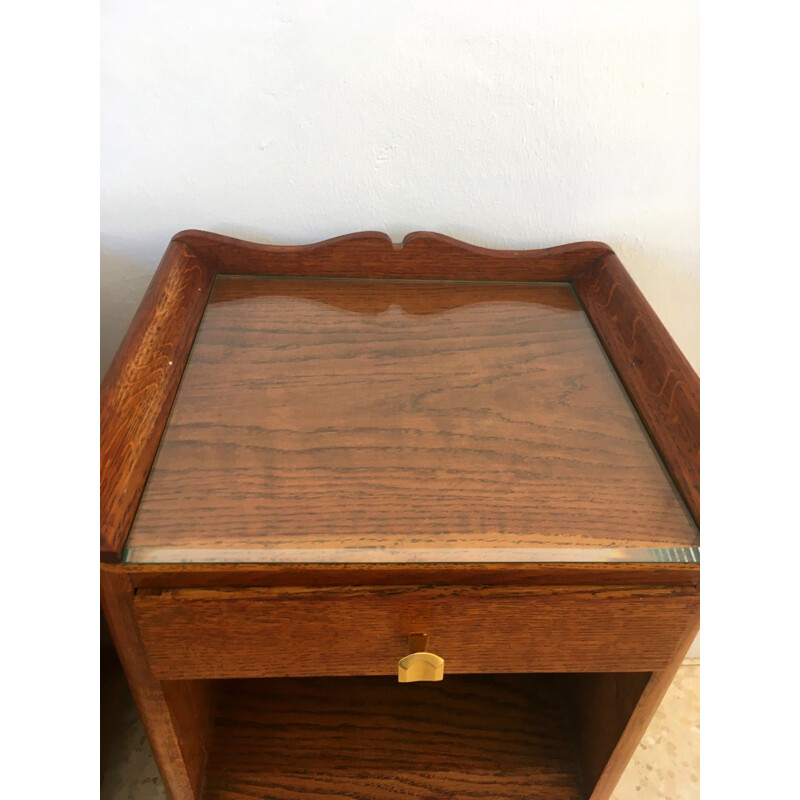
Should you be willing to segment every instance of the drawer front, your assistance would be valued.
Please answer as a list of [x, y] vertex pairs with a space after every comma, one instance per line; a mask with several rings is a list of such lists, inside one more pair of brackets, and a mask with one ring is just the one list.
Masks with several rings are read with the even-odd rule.
[[444, 673], [647, 671], [665, 667], [698, 612], [698, 596], [694, 588], [588, 587], [459, 587], [374, 587], [315, 589], [281, 588], [237, 590], [139, 590], [135, 603], [137, 620], [153, 673], [163, 679], [397, 674], [397, 661], [407, 654], [407, 636], [413, 633], [429, 633], [429, 650], [445, 659]]

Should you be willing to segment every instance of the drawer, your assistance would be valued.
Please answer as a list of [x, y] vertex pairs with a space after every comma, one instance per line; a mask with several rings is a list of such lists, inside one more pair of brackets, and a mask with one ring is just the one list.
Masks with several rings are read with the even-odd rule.
[[396, 675], [398, 660], [407, 654], [407, 636], [413, 633], [429, 633], [429, 650], [445, 659], [445, 674], [468, 673], [648, 671], [665, 667], [698, 612], [699, 599], [695, 587], [594, 587], [590, 586], [480, 587], [405, 587], [263, 588], [240, 590], [139, 590], [134, 611], [153, 674], [163, 679], [304, 676]]

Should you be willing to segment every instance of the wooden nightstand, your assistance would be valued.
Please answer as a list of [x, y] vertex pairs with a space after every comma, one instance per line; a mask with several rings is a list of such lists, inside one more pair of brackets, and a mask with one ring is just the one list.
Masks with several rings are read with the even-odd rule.
[[699, 627], [699, 380], [609, 247], [594, 242], [534, 251], [490, 251], [428, 233], [411, 234], [398, 248], [383, 234], [363, 233], [303, 247], [265, 246], [192, 230], [174, 237], [102, 385], [101, 578], [103, 607], [166, 786], [173, 799], [344, 798], [351, 800], [427, 800], [447, 798], [607, 799]]

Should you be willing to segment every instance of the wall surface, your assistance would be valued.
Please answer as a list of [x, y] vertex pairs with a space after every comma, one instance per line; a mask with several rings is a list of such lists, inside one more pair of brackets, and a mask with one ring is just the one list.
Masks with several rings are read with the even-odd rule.
[[412, 230], [427, 229], [491, 247], [535, 247], [588, 239], [605, 241], [614, 248], [693, 365], [699, 366], [698, 0], [646, 3], [635, 0], [560, 0], [556, 2], [318, 2], [105, 0], [102, 25], [102, 371], [107, 366], [170, 237], [180, 229], [197, 228], [273, 243], [305, 243], [356, 230], [384, 230], [397, 240]]
[[602, 240], [613, 247], [693, 365], [699, 369], [699, 227], [698, 0], [646, 3], [636, 0], [562, 0], [555, 2], [320, 2], [104, 0], [102, 21], [101, 220], [101, 372], [106, 370], [171, 235], [185, 228], [199, 228], [258, 241], [285, 244], [307, 243], [356, 230], [383, 230], [397, 240], [413, 230], [433, 230], [487, 247], [538, 248], [578, 240]]

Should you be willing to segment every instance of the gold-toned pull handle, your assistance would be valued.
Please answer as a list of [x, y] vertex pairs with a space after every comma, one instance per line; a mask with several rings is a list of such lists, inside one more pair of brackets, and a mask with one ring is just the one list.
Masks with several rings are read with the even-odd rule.
[[443, 677], [444, 660], [435, 654], [427, 652], [420, 652], [410, 654], [401, 659], [398, 664], [398, 682], [441, 681]]
[[428, 634], [413, 634], [408, 637], [409, 650], [418, 650], [413, 652], [401, 659], [398, 664], [398, 682], [433, 681], [439, 681], [443, 680], [444, 659], [426, 650]]

